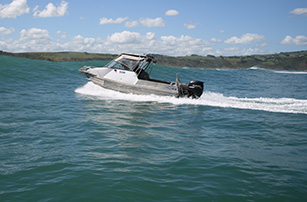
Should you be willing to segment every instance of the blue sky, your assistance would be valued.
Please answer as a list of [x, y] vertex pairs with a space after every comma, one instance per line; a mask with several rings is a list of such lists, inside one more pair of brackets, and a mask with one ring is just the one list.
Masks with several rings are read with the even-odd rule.
[[119, 53], [123, 52], [140, 53], [152, 53], [178, 56], [195, 54], [202, 55], [241, 55], [264, 54], [303, 50], [307, 50], [307, 0], [232, 0], [217, 0], [213, 1], [201, 0], [164, 0], [146, 1], [132, 0], [128, 1], [80, 0], [0, 0], [0, 50], [14, 52], [27, 52], [46, 51], [50, 52], [65, 51], [91, 52], [98, 53]]

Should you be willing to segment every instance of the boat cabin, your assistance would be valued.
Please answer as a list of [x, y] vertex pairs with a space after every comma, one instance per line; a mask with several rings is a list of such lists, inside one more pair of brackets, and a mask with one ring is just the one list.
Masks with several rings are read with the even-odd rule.
[[116, 58], [106, 65], [106, 67], [114, 69], [118, 69], [122, 70], [133, 71], [137, 74], [138, 78], [141, 79], [149, 80], [149, 74], [151, 73], [152, 69], [152, 63], [156, 63], [153, 56], [147, 55], [137, 55], [131, 54], [123, 53]]

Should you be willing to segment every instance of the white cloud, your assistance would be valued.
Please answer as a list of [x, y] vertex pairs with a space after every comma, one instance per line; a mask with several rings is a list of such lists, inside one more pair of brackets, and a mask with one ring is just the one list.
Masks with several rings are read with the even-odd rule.
[[28, 30], [23, 29], [20, 33], [20, 41], [35, 40], [49, 40], [52, 38], [49, 35], [49, 34], [48, 30], [40, 29], [36, 28], [32, 28]]
[[[84, 51], [91, 52], [98, 52], [119, 53], [123, 52], [140, 53], [140, 54], [147, 53], [154, 53], [170, 55], [187, 55], [195, 53], [200, 54], [207, 54], [212, 52], [212, 47], [210, 47], [214, 44], [201, 39], [183, 35], [179, 37], [173, 36], [166, 36], [156, 37], [155, 33], [151, 32], [147, 32], [144, 36], [137, 32], [124, 31], [120, 32], [114, 33], [105, 40], [98, 38], [86, 38], [79, 35], [75, 37], [70, 41], [60, 46], [62, 50], [72, 50], [84, 52]], [[59, 46], [54, 45], [54, 47], [59, 48]]]
[[291, 11], [290, 12], [290, 13], [298, 15], [307, 15], [307, 8], [297, 8]]
[[165, 54], [174, 55], [184, 55], [199, 54], [203, 54], [207, 53], [208, 50], [211, 50], [211, 47], [213, 44], [209, 42], [199, 38], [194, 38], [190, 36], [182, 35], [180, 37], [170, 36], [163, 36], [161, 37], [161, 41], [159, 41], [159, 45], [160, 47], [161, 48], [157, 47], [156, 51], [161, 51]]
[[108, 37], [106, 41], [102, 44], [103, 49], [113, 53], [128, 52], [136, 53], [140, 53], [140, 54], [153, 52], [153, 50], [159, 45], [156, 45], [157, 41], [155, 37], [155, 33], [151, 32], [147, 32], [146, 35], [141, 35], [141, 34], [137, 32], [123, 31], [124, 32], [115, 33]]
[[30, 28], [32, 29], [24, 30], [26, 29], [21, 30], [19, 40], [11, 41], [10, 48], [11, 46], [13, 50], [20, 52], [25, 51], [50, 51], [54, 50], [54, 46], [55, 44], [50, 36], [48, 30], [36, 28]]
[[105, 18], [101, 18], [100, 20], [100, 24], [102, 25], [107, 24], [120, 24], [127, 20], [129, 18], [127, 17], [119, 17], [114, 20], [111, 18], [110, 19], [103, 17]]
[[[95, 39], [96, 38], [90, 38], [84, 37], [80, 35], [77, 35], [70, 41], [64, 44], [60, 45], [60, 47], [62, 50], [69, 51], [73, 51], [71, 50], [83, 52], [86, 51], [91, 52], [95, 52], [100, 49], [97, 48], [97, 47], [99, 40], [99, 38]], [[57, 48], [59, 48], [58, 46]]]
[[258, 54], [262, 54], [267, 53], [262, 50], [256, 47], [257, 48], [244, 48], [242, 49], [238, 47], [233, 47], [229, 48], [221, 49], [213, 51], [213, 53], [211, 54], [218, 55], [228, 56], [243, 55], [249, 55]]
[[124, 31], [122, 32], [114, 33], [109, 37], [108, 37], [107, 41], [111, 43], [122, 44], [135, 44], [140, 42], [141, 41], [141, 37], [140, 33], [136, 32]]
[[[152, 32], [147, 32], [144, 36], [140, 33], [136, 32], [125, 31], [114, 33], [105, 39], [97, 38], [89, 38], [78, 35], [64, 43], [57, 39], [53, 40], [50, 36], [48, 30], [33, 28], [27, 30], [23, 29], [20, 33], [20, 40], [4, 40], [0, 42], [0, 49], [7, 51], [27, 52], [28, 51], [68, 51], [91, 52], [99, 52], [114, 53], [127, 52], [144, 54], [142, 53], [153, 53], [169, 55], [188, 55], [196, 53], [197, 54], [208, 54], [212, 52], [212, 43], [201, 39], [183, 35], [178, 37], [174, 36], [166, 36], [156, 37], [156, 34]], [[57, 35], [62, 35], [63, 31], [57, 31]]]
[[84, 44], [91, 45], [95, 43], [97, 41], [93, 38], [90, 38], [84, 37], [80, 35], [78, 35], [74, 37], [72, 41], [76, 42], [76, 44]]
[[211, 41], [215, 43], [219, 43], [223, 41], [221, 39], [211, 38], [210, 42]]
[[236, 37], [232, 37], [224, 41], [225, 43], [230, 44], [249, 44], [257, 42], [262, 41], [265, 39], [265, 36], [257, 34], [251, 33], [248, 33], [244, 34], [239, 38], [235, 36]]
[[162, 18], [160, 17], [154, 19], [150, 18], [142, 18], [139, 20], [140, 24], [144, 25], [142, 26], [151, 27], [164, 27], [165, 25], [165, 24]]
[[198, 38], [194, 38], [190, 36], [181, 35], [180, 37], [172, 36], [166, 36], [156, 37], [154, 32], [147, 32], [145, 36], [140, 34], [141, 33], [135, 32], [124, 31], [119, 33], [115, 33], [108, 37], [107, 41], [103, 43], [103, 49], [109, 52], [118, 53], [122, 52], [145, 53], [153, 53], [169, 55], [188, 55], [197, 53], [198, 54], [208, 54], [208, 51], [212, 52], [212, 47], [213, 43]]
[[10, 4], [6, 4], [4, 5], [0, 4], [0, 17], [3, 18], [16, 18], [16, 17], [26, 13], [28, 13], [30, 12], [30, 8], [27, 5], [27, 0], [13, 0]]
[[297, 36], [294, 38], [288, 35], [288, 36], [285, 37], [281, 42], [281, 44], [287, 45], [288, 44], [303, 45], [307, 45], [307, 36]]
[[140, 24], [147, 27], [164, 27], [165, 25], [165, 24], [162, 18], [160, 17], [156, 18], [153, 18], [155, 19], [149, 18], [143, 18], [133, 21], [129, 21], [125, 23], [125, 27], [130, 27], [128, 28], [139, 26]]
[[168, 16], [175, 16], [179, 14], [180, 13], [176, 10], [170, 10], [166, 11], [165, 15]]
[[9, 28], [9, 29], [4, 27], [0, 27], [0, 34], [3, 35], [8, 35], [12, 34], [15, 30], [14, 28]]
[[[212, 54], [213, 55], [248, 55], [262, 53], [261, 45], [250, 48], [242, 49], [238, 47], [229, 48], [217, 50], [212, 46], [222, 41], [219, 39], [213, 38], [209, 41], [185, 35], [177, 36], [168, 35], [162, 36], [158, 36], [153, 32], [147, 32], [145, 35], [138, 32], [124, 31], [114, 33], [103, 39], [99, 37], [95, 38], [85, 37], [81, 35], [77, 35], [71, 39], [67, 39], [66, 33], [60, 30], [56, 32], [57, 36], [53, 39], [49, 34], [48, 30], [36, 28], [27, 29], [23, 29], [20, 33], [20, 38], [16, 40], [11, 38], [7, 39], [3, 38], [0, 42], [0, 50], [15, 52], [27, 52], [31, 51], [35, 52], [66, 51], [91, 52], [98, 53], [116, 53], [127, 52], [144, 54], [142, 53], [153, 53], [167, 55], [179, 56], [195, 54], [202, 55]], [[0, 28], [0, 33], [8, 33], [7, 28]], [[65, 42], [60, 40], [65, 37]]]
[[188, 29], [196, 29], [196, 25], [194, 24], [184, 24], [184, 26]]
[[66, 32], [63, 32], [59, 30], [56, 32], [59, 36], [58, 42], [59, 41], [61, 40], [59, 39], [63, 39], [67, 38]]
[[125, 27], [129, 27], [129, 28], [138, 26], [139, 24], [138, 20], [134, 20], [136, 21], [128, 21], [125, 23]]
[[34, 9], [34, 13], [33, 16], [36, 17], [60, 17], [65, 15], [67, 11], [68, 6], [68, 2], [62, 1], [60, 5], [61, 6], [56, 7], [53, 3], [49, 3], [45, 8], [44, 10], [40, 11], [39, 12], [38, 7], [37, 5]]
[[146, 35], [146, 39], [151, 40], [153, 40], [155, 36], [155, 33], [151, 32], [147, 32]]

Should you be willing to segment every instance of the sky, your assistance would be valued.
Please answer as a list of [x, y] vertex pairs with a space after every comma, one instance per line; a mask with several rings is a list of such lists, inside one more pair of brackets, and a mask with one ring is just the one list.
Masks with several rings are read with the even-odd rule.
[[303, 50], [307, 50], [307, 0], [209, 0], [156, 0], [152, 1], [126, 0], [106, 1], [102, 0], [0, 0], [0, 50], [11, 52], [53, 52], [68, 51], [98, 53], [109, 53], [118, 54], [123, 52], [141, 54], [149, 53], [176, 56], [182, 56], [195, 54], [199, 55], [232, 56], [260, 54], [270, 54]]

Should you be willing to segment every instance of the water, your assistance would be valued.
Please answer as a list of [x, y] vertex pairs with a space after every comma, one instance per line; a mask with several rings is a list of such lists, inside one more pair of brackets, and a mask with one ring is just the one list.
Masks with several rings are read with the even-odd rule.
[[173, 81], [178, 73], [181, 81], [187, 82], [192, 79], [205, 81], [206, 90], [201, 98], [197, 100], [155, 96], [145, 96], [125, 94], [104, 89], [88, 82], [77, 70], [84, 65], [101, 65], [102, 61], [58, 63], [0, 56], [0, 201], [192, 201], [306, 201], [307, 197], [307, 101], [307, 72], [270, 71], [261, 69], [233, 70], [229, 71], [215, 70], [169, 68], [158, 66], [152, 77]]

